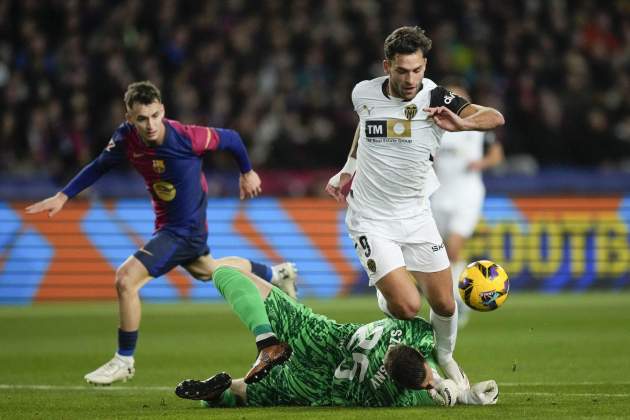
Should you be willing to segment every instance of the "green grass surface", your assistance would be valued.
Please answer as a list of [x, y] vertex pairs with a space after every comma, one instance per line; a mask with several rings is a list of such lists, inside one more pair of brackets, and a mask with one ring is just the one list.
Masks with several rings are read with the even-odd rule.
[[[201, 378], [225, 370], [236, 376], [243, 374], [254, 360], [255, 347], [249, 334], [224, 303], [145, 304], [136, 361], [136, 377], [127, 384], [96, 388], [83, 383], [83, 375], [108, 360], [115, 351], [116, 303], [79, 304], [75, 303], [43, 304], [27, 307], [0, 307], [0, 419], [49, 418], [232, 418], [236, 419], [423, 418], [546, 418], [628, 418], [630, 411], [630, 294], [565, 294], [552, 296], [513, 293], [504, 307], [494, 313], [474, 313], [470, 325], [460, 331], [456, 356], [473, 382], [493, 378], [498, 382], [501, 391], [498, 405], [489, 407], [423, 407], [404, 409], [277, 408], [203, 409], [194, 402], [177, 399], [172, 390], [179, 380], [190, 377]], [[340, 321], [366, 322], [382, 317], [372, 297], [306, 302], [316, 310]]]

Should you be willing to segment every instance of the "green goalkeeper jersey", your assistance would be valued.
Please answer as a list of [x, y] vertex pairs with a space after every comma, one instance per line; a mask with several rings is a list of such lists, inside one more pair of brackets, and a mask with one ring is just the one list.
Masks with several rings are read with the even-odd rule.
[[267, 377], [258, 383], [248, 386], [247, 393], [248, 405], [262, 406], [285, 405], [388, 406], [413, 406], [434, 404], [427, 392], [406, 389], [398, 386], [388, 377], [384, 367], [384, 358], [389, 347], [398, 344], [407, 344], [417, 349], [435, 366], [432, 355], [435, 343], [433, 330], [430, 324], [421, 318], [408, 321], [385, 319], [368, 324], [340, 324], [321, 315], [315, 314], [309, 308], [294, 301], [275, 288], [265, 302], [272, 328], [280, 340], [289, 342], [294, 351], [290, 361], [273, 369]]

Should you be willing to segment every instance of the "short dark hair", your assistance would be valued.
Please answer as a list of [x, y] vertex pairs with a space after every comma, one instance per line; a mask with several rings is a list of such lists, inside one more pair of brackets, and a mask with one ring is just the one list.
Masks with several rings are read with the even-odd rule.
[[393, 60], [396, 54], [412, 54], [420, 50], [422, 51], [424, 57], [426, 57], [432, 46], [432, 42], [423, 29], [417, 26], [403, 26], [393, 31], [386, 39], [384, 45], [384, 53], [387, 60]]
[[400, 344], [390, 348], [386, 354], [384, 364], [386, 371], [392, 380], [404, 388], [417, 389], [422, 389], [421, 386], [427, 376], [427, 372], [424, 365], [425, 359], [419, 351], [412, 347]]
[[149, 81], [132, 82], [128, 87], [124, 97], [124, 101], [127, 108], [131, 109], [134, 103], [139, 103], [144, 105], [148, 105], [156, 101], [162, 103], [160, 90], [155, 85]]

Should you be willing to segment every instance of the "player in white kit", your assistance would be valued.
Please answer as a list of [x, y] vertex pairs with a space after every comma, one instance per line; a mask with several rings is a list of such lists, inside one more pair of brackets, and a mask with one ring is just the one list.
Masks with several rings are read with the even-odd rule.
[[355, 176], [347, 198], [348, 206], [346, 224], [362, 264], [369, 277], [370, 285], [376, 286], [381, 309], [397, 319], [412, 319], [420, 309], [421, 299], [419, 288], [431, 307], [430, 318], [436, 334], [436, 353], [438, 362], [446, 375], [464, 388], [468, 388], [468, 381], [453, 358], [457, 329], [457, 316], [448, 258], [431, 212], [428, 198], [439, 185], [433, 167], [433, 159], [444, 131], [491, 130], [504, 123], [503, 117], [497, 110], [472, 104], [424, 77], [431, 41], [419, 27], [401, 27], [388, 36], [384, 44], [385, 57], [383, 64], [386, 76], [358, 83], [353, 90], [352, 99], [359, 121], [347, 163], [343, 169], [329, 180], [325, 190], [339, 201], [345, 200], [341, 189]]
[[[440, 148], [437, 154], [434, 167], [441, 186], [431, 197], [431, 207], [440, 234], [445, 239], [446, 249], [451, 264], [454, 292], [457, 303], [459, 328], [467, 323], [470, 310], [461, 300], [457, 287], [459, 276], [467, 264], [461, 258], [461, 252], [467, 239], [472, 235], [481, 216], [485, 193], [481, 172], [497, 165], [503, 161], [503, 149], [492, 132], [464, 131], [460, 132], [447, 132], [442, 136]], [[463, 81], [453, 79], [442, 82], [449, 91], [470, 101], [470, 97]]]

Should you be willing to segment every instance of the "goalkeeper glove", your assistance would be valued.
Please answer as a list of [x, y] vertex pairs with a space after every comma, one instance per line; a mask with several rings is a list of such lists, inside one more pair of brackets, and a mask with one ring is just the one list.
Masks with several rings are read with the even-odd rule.
[[473, 385], [468, 389], [460, 393], [458, 400], [458, 403], [470, 405], [492, 405], [497, 403], [499, 391], [497, 383], [493, 380], [481, 382]]
[[446, 379], [438, 382], [433, 388], [428, 391], [432, 399], [439, 405], [450, 407], [454, 406], [458, 400], [460, 394], [460, 390], [458, 386], [452, 379]]

